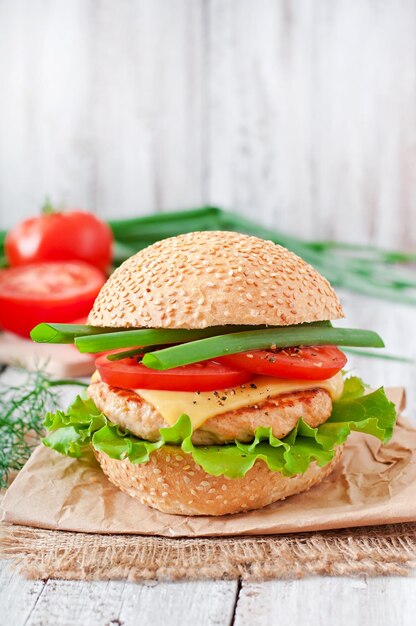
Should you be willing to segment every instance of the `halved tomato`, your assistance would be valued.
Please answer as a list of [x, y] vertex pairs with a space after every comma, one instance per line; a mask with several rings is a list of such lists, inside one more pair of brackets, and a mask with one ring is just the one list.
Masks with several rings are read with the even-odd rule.
[[0, 328], [13, 332], [27, 338], [32, 328], [39, 323], [50, 320], [57, 322], [70, 322], [78, 318], [86, 316], [91, 309], [95, 299], [106, 279], [104, 273], [91, 265], [78, 261], [69, 262], [48, 262], [0, 270]]
[[323, 380], [332, 377], [345, 366], [348, 357], [335, 346], [312, 346], [308, 347], [287, 348], [272, 350], [257, 350], [221, 357], [220, 361], [227, 365], [241, 368], [257, 374], [287, 379], [314, 380]]
[[249, 381], [252, 377], [251, 373], [231, 365], [225, 365], [211, 360], [162, 371], [153, 370], [148, 368], [139, 362], [137, 357], [131, 357], [115, 361], [108, 360], [106, 355], [101, 355], [96, 361], [96, 366], [102, 380], [111, 386], [127, 389], [147, 389], [185, 391], [207, 391], [223, 389], [240, 385]]

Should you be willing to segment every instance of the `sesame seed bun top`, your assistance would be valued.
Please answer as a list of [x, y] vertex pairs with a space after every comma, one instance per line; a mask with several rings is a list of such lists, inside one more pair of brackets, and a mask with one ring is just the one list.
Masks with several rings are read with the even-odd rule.
[[273, 242], [233, 232], [204, 231], [186, 234], [162, 240], [141, 251], [124, 262], [110, 277], [99, 293], [87, 322], [95, 326], [126, 327], [197, 328], [230, 324], [267, 325], [287, 325], [341, 318], [344, 314], [338, 298], [327, 280], [298, 256]]

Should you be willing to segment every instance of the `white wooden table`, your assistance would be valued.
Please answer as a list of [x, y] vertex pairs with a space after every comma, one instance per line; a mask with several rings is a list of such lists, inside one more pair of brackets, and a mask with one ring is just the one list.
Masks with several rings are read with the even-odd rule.
[[[302, 580], [255, 583], [232, 581], [136, 584], [121, 582], [28, 581], [12, 572], [6, 563], [0, 563], [0, 626], [80, 626], [158, 626], [231, 625], [244, 626], [276, 624], [318, 626], [353, 626], [357, 624], [378, 625], [413, 626], [416, 622], [416, 573], [406, 578], [353, 579], [316, 577]], [[378, 330], [386, 341], [387, 351], [416, 358], [416, 309], [346, 294], [342, 294], [348, 317], [345, 324]], [[411, 418], [416, 415], [416, 397], [415, 392], [416, 370], [413, 365], [363, 358], [351, 358], [350, 363], [373, 386], [383, 384], [387, 386], [404, 385], [408, 392], [408, 414]], [[2, 376], [6, 381], [15, 375], [9, 369]]]

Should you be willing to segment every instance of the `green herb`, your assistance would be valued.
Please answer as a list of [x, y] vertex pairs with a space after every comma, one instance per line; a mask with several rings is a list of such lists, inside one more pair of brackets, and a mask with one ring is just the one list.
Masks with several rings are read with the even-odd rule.
[[59, 399], [57, 388], [63, 385], [84, 385], [76, 381], [62, 380], [52, 381], [43, 373], [39, 371], [27, 375], [21, 384], [12, 386], [0, 383], [0, 488], [7, 488], [9, 473], [14, 470], [19, 470], [29, 457], [33, 449], [39, 442], [39, 437], [43, 432], [43, 417], [47, 406], [51, 409], [57, 407]]
[[258, 459], [263, 460], [271, 470], [281, 472], [288, 476], [305, 472], [311, 462], [316, 461], [321, 467], [332, 460], [338, 445], [344, 443], [352, 430], [373, 435], [385, 443], [390, 439], [396, 418], [395, 405], [388, 400], [382, 388], [368, 395], [363, 395], [365, 387], [358, 378], [346, 379], [343, 397], [333, 404], [332, 415], [326, 423], [316, 428], [311, 428], [301, 419], [291, 433], [283, 439], [274, 438], [270, 428], [257, 428], [253, 442], [246, 444], [236, 441], [228, 445], [193, 446], [191, 421], [187, 415], [181, 415], [173, 426], [160, 429], [160, 439], [154, 443], [138, 438], [109, 421], [97, 408], [91, 400], [77, 399], [67, 412], [58, 411], [47, 416], [44, 426], [50, 431], [43, 441], [45, 445], [69, 456], [78, 457], [91, 445], [94, 449], [105, 453], [111, 458], [122, 460], [127, 458], [136, 464], [148, 462], [152, 452], [165, 445], [181, 446], [182, 450], [192, 456], [193, 460], [212, 476], [224, 475], [230, 478], [237, 478], [245, 475]]
[[258, 349], [280, 348], [303, 345], [339, 345], [343, 346], [384, 347], [384, 343], [377, 333], [372, 331], [353, 329], [326, 327], [289, 326], [279, 328], [260, 330], [254, 330], [207, 338], [149, 353], [143, 357], [143, 364], [151, 369], [164, 370], [226, 355]]
[[34, 327], [31, 332], [30, 335], [33, 341], [40, 343], [46, 343], [63, 344], [74, 343], [75, 337], [110, 333], [120, 330], [115, 328], [96, 327], [78, 324], [41, 323]]

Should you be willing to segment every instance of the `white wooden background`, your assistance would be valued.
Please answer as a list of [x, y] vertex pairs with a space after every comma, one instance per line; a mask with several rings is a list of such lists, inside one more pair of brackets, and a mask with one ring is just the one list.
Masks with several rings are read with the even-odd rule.
[[97, 0], [0, 0], [0, 228], [8, 227], [16, 220], [35, 211], [47, 193], [55, 200], [115, 217], [213, 203], [234, 209], [281, 229], [307, 237], [333, 237], [409, 248], [416, 246], [416, 8], [415, 0]]

